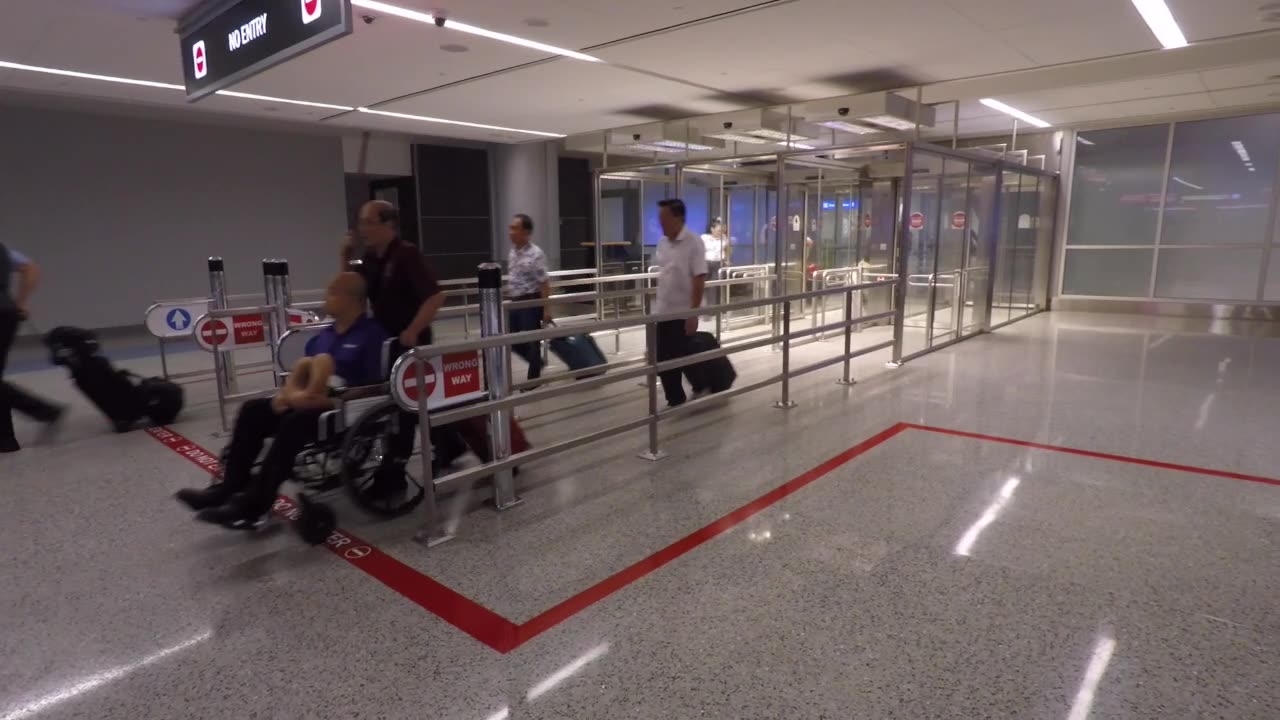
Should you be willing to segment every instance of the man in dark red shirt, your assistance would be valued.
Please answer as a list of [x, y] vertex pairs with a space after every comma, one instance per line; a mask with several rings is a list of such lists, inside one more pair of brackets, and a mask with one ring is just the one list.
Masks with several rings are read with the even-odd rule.
[[[446, 298], [417, 246], [399, 238], [399, 211], [388, 202], [376, 200], [365, 204], [359, 212], [358, 232], [365, 245], [360, 271], [365, 278], [374, 316], [391, 336], [397, 338], [405, 349], [431, 343], [431, 324]], [[355, 255], [353, 239], [349, 236], [341, 249], [341, 270], [347, 270]]]

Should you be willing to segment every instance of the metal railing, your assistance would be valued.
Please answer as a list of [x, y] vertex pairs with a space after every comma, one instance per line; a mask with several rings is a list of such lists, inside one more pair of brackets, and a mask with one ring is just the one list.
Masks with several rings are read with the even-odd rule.
[[[840, 383], [851, 384], [850, 361], [857, 357], [893, 347], [899, 354], [901, 337], [853, 350], [852, 335], [857, 326], [890, 318], [901, 321], [901, 305], [870, 316], [854, 315], [855, 293], [896, 285], [898, 278], [884, 280], [731, 303], [673, 313], [600, 321], [585, 326], [553, 328], [415, 348], [398, 358], [392, 377], [399, 377], [406, 364], [423, 364], [450, 354], [500, 349], [503, 360], [501, 372], [485, 368], [490, 381], [488, 400], [455, 409], [431, 413], [426, 404], [410, 400], [403, 387], [392, 387], [394, 397], [404, 411], [418, 413], [422, 466], [422, 484], [429, 489], [424, 498], [425, 525], [418, 534], [418, 540], [433, 545], [451, 537], [443, 528], [437, 505], [437, 493], [493, 475], [495, 497], [515, 498], [511, 470], [518, 465], [545, 458], [640, 428], [648, 428], [648, 449], [640, 455], [654, 462], [664, 457], [658, 442], [659, 422], [715, 402], [780, 384], [780, 397], [775, 407], [791, 408], [790, 380], [836, 364], [844, 365]], [[481, 416], [488, 416], [492, 427], [506, 428], [512, 409], [525, 404], [583, 392], [643, 377], [648, 393], [647, 415], [552, 444], [513, 454], [496, 439], [491, 461], [437, 478], [433, 477], [430, 428]], [[509, 370], [512, 345], [551, 340], [584, 332], [607, 332], [642, 327], [645, 331], [645, 355], [638, 367], [616, 367], [607, 374], [556, 387], [544, 387], [528, 394], [512, 395]], [[781, 318], [780, 332], [713, 350], [662, 362], [656, 360], [658, 322], [753, 309], [764, 306], [778, 307]], [[777, 344], [781, 349], [781, 373], [672, 408], [658, 409], [658, 375], [714, 359]], [[792, 304], [835, 295], [844, 295], [844, 316], [840, 321], [802, 330], [792, 330]], [[845, 343], [841, 354], [797, 368], [790, 366], [793, 341], [837, 330], [843, 331]], [[425, 374], [414, 371], [417, 381], [417, 397], [428, 396]], [[599, 366], [585, 372], [600, 372]]]

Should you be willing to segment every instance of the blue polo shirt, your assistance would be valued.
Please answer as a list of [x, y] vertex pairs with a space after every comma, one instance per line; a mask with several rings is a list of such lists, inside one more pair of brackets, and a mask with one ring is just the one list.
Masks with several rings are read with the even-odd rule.
[[340, 377], [350, 386], [374, 385], [388, 380], [382, 364], [382, 346], [388, 336], [377, 322], [366, 316], [359, 319], [340, 335], [333, 326], [326, 328], [319, 334], [308, 341], [305, 350], [307, 356], [327, 354], [334, 358], [335, 374]]

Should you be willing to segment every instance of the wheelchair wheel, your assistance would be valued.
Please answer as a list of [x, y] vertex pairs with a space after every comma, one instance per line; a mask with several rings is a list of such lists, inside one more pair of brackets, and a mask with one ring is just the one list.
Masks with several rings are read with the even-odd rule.
[[[402, 515], [414, 509], [424, 497], [426, 490], [421, 482], [406, 470], [412, 452], [414, 435], [404, 423], [411, 420], [391, 399], [371, 408], [359, 417], [346, 433], [343, 439], [340, 458], [342, 481], [354, 501], [361, 507], [377, 515], [392, 517]], [[397, 448], [396, 437], [401, 432], [406, 433], [404, 447]]]

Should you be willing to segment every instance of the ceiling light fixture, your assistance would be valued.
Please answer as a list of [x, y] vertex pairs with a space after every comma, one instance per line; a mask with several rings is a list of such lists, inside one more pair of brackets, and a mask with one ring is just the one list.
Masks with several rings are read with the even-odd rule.
[[808, 144], [796, 142], [787, 143], [781, 141], [778, 145], [791, 148], [791, 149], [806, 150], [813, 150], [817, 147]]
[[880, 132], [880, 129], [841, 120], [820, 121], [816, 124], [834, 130], [861, 135], [872, 134]]
[[108, 82], [134, 85], [164, 89], [185, 90], [185, 86], [174, 84], [96, 74], [19, 64], [0, 60], [0, 68], [5, 68], [24, 71]]
[[1200, 190], [1204, 190], [1203, 186], [1199, 186], [1181, 179], [1180, 177], [1175, 176], [1170, 179], [1182, 185], [1193, 189]]
[[1242, 142], [1238, 140], [1230, 142], [1231, 144], [1242, 161], [1247, 164], [1251, 163], [1251, 159], [1246, 148]]
[[1184, 47], [1189, 44], [1164, 0], [1131, 0], [1156, 38], [1164, 48], [1169, 49]]
[[762, 144], [766, 144], [768, 140], [743, 133], [731, 132], [727, 131], [725, 132], [707, 133], [702, 136], [728, 141], [757, 145]]
[[1085, 138], [1077, 134], [1076, 138], [1077, 142], [1088, 146], [1092, 146], [1096, 145], [1096, 143]]
[[653, 144], [682, 151], [711, 151], [717, 148], [707, 145], [676, 140], [662, 139], [653, 141]]
[[783, 131], [767, 128], [756, 128], [758, 129], [747, 130], [747, 134], [768, 140], [781, 141], [793, 140], [795, 141], [814, 140], [815, 138], [808, 137], [794, 133], [788, 133]]
[[979, 101], [986, 106], [1014, 117], [1039, 128], [1046, 128], [1052, 126], [1047, 122], [992, 98], [984, 98]]
[[218, 90], [215, 94], [231, 97], [246, 99], [267, 101], [337, 110], [340, 111], [350, 111], [355, 109], [355, 107], [332, 104], [298, 100], [231, 91], [225, 90]]
[[[507, 34], [489, 30], [448, 19], [440, 27], [480, 36], [553, 54], [590, 62], [604, 62], [598, 58], [579, 52]], [[432, 14], [401, 7], [374, 0], [352, 0], [352, 6], [430, 24], [436, 24], [437, 18]]]
[[884, 127], [897, 130], [914, 130], [917, 124], [913, 121], [887, 114], [869, 116], [860, 118], [862, 121], [867, 122]]
[[361, 107], [357, 107], [358, 112], [419, 121], [484, 129], [527, 134], [555, 138], [562, 138], [567, 137], [562, 134], [476, 123], [425, 116], [377, 110]]

